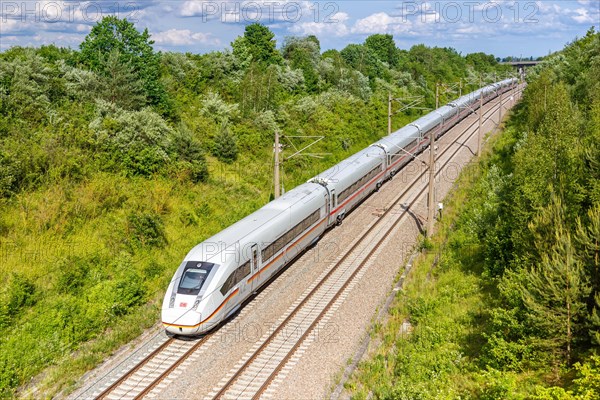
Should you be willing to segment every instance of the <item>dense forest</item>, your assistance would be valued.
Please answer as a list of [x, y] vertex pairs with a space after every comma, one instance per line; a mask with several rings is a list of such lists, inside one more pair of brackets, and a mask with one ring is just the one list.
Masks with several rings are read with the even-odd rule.
[[[361, 368], [350, 386], [360, 399], [371, 393], [377, 398], [409, 399], [458, 398], [509, 399], [600, 399], [600, 80], [600, 35], [592, 27], [585, 37], [574, 41], [529, 72], [523, 100], [511, 117], [503, 134], [494, 142], [493, 151], [462, 179], [466, 186], [454, 194], [455, 216], [447, 221], [430, 255], [423, 258], [411, 284], [396, 300], [390, 323], [379, 331], [383, 344]], [[401, 323], [411, 323], [412, 334], [400, 329]], [[439, 263], [435, 262], [434, 254], [439, 254]]]
[[[283, 183], [290, 188], [387, 134], [387, 96], [423, 95], [423, 107], [433, 107], [436, 82], [455, 83], [462, 79], [463, 93], [474, 88], [483, 74], [487, 81], [506, 71], [493, 56], [480, 53], [463, 56], [450, 48], [430, 48], [420, 44], [404, 51], [397, 48], [391, 35], [371, 35], [363, 44], [352, 44], [341, 50], [322, 51], [317, 37], [289, 37], [278, 47], [271, 30], [260, 24], [249, 25], [227, 50], [205, 54], [160, 53], [154, 50], [151, 35], [127, 21], [108, 16], [96, 24], [77, 50], [52, 46], [36, 48], [13, 47], [0, 54], [0, 388], [0, 398], [17, 395], [48, 396], [66, 388], [115, 349], [158, 321], [161, 299], [175, 268], [191, 247], [266, 203], [271, 196], [273, 131], [289, 136], [326, 136], [313, 151], [327, 154], [321, 159], [298, 157], [283, 162]], [[395, 129], [420, 115], [413, 110], [394, 116]], [[442, 104], [458, 94], [442, 91]], [[39, 392], [16, 392], [29, 384]]]

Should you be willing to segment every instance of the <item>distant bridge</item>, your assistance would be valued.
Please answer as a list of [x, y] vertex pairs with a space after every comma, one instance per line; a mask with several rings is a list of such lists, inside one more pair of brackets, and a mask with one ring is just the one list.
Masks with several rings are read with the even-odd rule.
[[510, 62], [503, 62], [499, 64], [506, 65], [510, 65], [518, 69], [524, 69], [528, 67], [532, 67], [537, 65], [543, 61], [512, 61]]

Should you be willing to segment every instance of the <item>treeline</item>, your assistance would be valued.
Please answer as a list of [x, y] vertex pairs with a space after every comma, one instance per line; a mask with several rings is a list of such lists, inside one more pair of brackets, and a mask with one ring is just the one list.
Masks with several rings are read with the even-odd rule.
[[[254, 23], [227, 50], [200, 55], [155, 52], [149, 31], [139, 32], [130, 22], [109, 16], [94, 26], [78, 50], [47, 46], [36, 48], [13, 47], [0, 55], [0, 280], [0, 397], [13, 397], [17, 388], [48, 366], [57, 368], [37, 382], [47, 390], [30, 397], [51, 396], [64, 385], [73, 384], [74, 377], [102, 361], [107, 353], [158, 320], [160, 301], [177, 264], [194, 245], [263, 205], [269, 199], [273, 132], [278, 128], [284, 135], [327, 136], [313, 151], [328, 154], [322, 159], [291, 159], [284, 164], [285, 187], [292, 187], [386, 134], [388, 91], [396, 97], [409, 94], [425, 96], [424, 107], [434, 106], [435, 83], [463, 81], [463, 93], [475, 87], [480, 75], [507, 72], [492, 56], [479, 53], [462, 56], [451, 48], [430, 48], [420, 45], [407, 50], [397, 49], [391, 35], [372, 35], [362, 44], [322, 52], [318, 37], [289, 37], [278, 47], [271, 30]], [[393, 117], [396, 128], [417, 117], [415, 110]], [[457, 93], [444, 93], [441, 103], [455, 97]]]
[[600, 198], [600, 81], [600, 35], [591, 29], [585, 37], [570, 44], [563, 51], [543, 62], [528, 78], [529, 82], [517, 120], [515, 142], [511, 149], [512, 153], [490, 171], [488, 178], [492, 187], [486, 200], [490, 206], [474, 224], [485, 247], [486, 272], [497, 285], [500, 305], [492, 311], [491, 330], [485, 350], [485, 358], [493, 367], [518, 369], [547, 367], [559, 374], [562, 367], [570, 367], [600, 344]]
[[397, 49], [391, 35], [373, 35], [360, 45], [350, 45], [341, 51], [332, 50], [322, 53], [317, 37], [288, 37], [278, 50], [273, 33], [265, 26], [253, 24], [231, 44], [232, 50], [199, 55], [155, 52], [149, 31], [138, 32], [130, 22], [107, 16], [92, 29], [78, 51], [52, 46], [37, 48], [14, 47], [0, 54], [0, 196], [4, 197], [60, 179], [82, 179], [97, 171], [149, 176], [156, 173], [168, 175], [174, 171], [187, 170], [192, 181], [205, 181], [208, 174], [203, 154], [211, 154], [225, 162], [235, 161], [240, 146], [249, 151], [256, 146], [268, 146], [274, 129], [297, 134], [323, 105], [328, 108], [330, 102], [357, 103], [378, 106], [389, 90], [397, 94], [409, 93], [426, 95], [429, 106], [433, 103], [433, 83], [456, 81], [482, 73], [502, 70], [492, 56], [473, 54], [463, 57], [451, 48], [430, 48], [420, 45], [407, 51]]

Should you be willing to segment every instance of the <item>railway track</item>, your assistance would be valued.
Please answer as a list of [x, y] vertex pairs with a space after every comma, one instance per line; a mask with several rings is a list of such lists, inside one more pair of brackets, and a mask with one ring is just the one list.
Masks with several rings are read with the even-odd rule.
[[[247, 357], [218, 386], [208, 397], [213, 398], [259, 398], [276, 379], [279, 373], [298, 351], [303, 343], [315, 338], [318, 325], [326, 319], [328, 312], [336, 307], [363, 272], [365, 267], [397, 225], [426, 190], [425, 185], [409, 204], [403, 207], [402, 212], [395, 214], [396, 218], [390, 218], [400, 203], [423, 179], [428, 170], [424, 169], [413, 181], [385, 210], [383, 214], [352, 244], [350, 250], [336, 260], [333, 266], [308, 288], [301, 300], [293, 304], [285, 315], [278, 322], [276, 328], [268, 332], [255, 346]], [[90, 397], [97, 399], [140, 399], [146, 396], [192, 355], [199, 350], [212, 334], [208, 334], [195, 341], [186, 341], [169, 338], [150, 352], [105, 388]], [[468, 141], [477, 131], [469, 132], [477, 124], [477, 120], [470, 124], [454, 142], [461, 140], [464, 136], [468, 136], [464, 141]], [[483, 114], [486, 122], [498, 111], [498, 106], [494, 105]], [[438, 175], [460, 150], [460, 145], [437, 171]], [[451, 150], [449, 145], [438, 155], [439, 159]], [[509, 102], [508, 97], [503, 104]]]
[[[345, 295], [379, 249], [403, 218], [426, 191], [428, 186], [423, 186], [409, 204], [404, 206], [400, 214], [394, 214], [396, 207], [417, 186], [428, 171], [424, 170], [391, 204], [385, 211], [352, 245], [349, 251], [339, 258], [335, 263], [319, 281], [308, 289], [302, 300], [291, 306], [286, 315], [279, 323], [276, 328], [263, 337], [242, 363], [209, 394], [208, 398], [218, 399], [241, 398], [250, 398], [257, 399], [263, 396], [280, 372], [296, 353], [302, 350], [301, 347], [327, 315]], [[473, 122], [459, 137], [455, 142], [459, 141], [463, 136], [467, 136], [465, 143], [478, 131], [469, 132], [477, 122]], [[462, 148], [458, 146], [439, 169], [437, 176]], [[484, 115], [486, 121], [497, 112], [499, 107], [493, 106]], [[452, 148], [448, 146], [439, 156], [445, 155]], [[507, 99], [501, 106], [511, 100]]]
[[143, 358], [130, 369], [98, 394], [92, 395], [96, 399], [101, 400], [124, 399], [140, 399], [144, 397], [179, 366], [184, 362], [205, 343], [209, 336], [209, 334], [195, 341], [185, 341], [169, 338]]

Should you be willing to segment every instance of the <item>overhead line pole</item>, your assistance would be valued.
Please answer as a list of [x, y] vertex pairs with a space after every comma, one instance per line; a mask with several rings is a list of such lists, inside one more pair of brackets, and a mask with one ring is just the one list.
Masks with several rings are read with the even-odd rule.
[[502, 121], [502, 98], [503, 94], [502, 89], [500, 89], [499, 100], [499, 118], [498, 124], [499, 126]]
[[275, 139], [274, 152], [275, 156], [274, 169], [274, 198], [280, 197], [280, 178], [279, 163], [280, 165], [279, 156], [280, 149], [279, 138], [279, 134], [278, 130], [275, 130]]
[[478, 137], [477, 156], [481, 156], [482, 138], [483, 134], [482, 129], [482, 116], [483, 100], [482, 96], [483, 92], [481, 91], [482, 87], [482, 80], [480, 75], [480, 84], [479, 82], [480, 90], [479, 108], [478, 110], [479, 124]]
[[[436, 129], [431, 129], [429, 135], [430, 133], [429, 142], [429, 171], [428, 194], [428, 209], [427, 228], [426, 232], [427, 236], [431, 237], [433, 233], [434, 219], [434, 191], [435, 169], [435, 155], [434, 142], [435, 138], [434, 131]], [[436, 85], [436, 104], [435, 109], [439, 108], [439, 90], [440, 84], [439, 81]]]
[[429, 183], [428, 187], [429, 191], [428, 196], [428, 215], [427, 236], [431, 237], [433, 235], [434, 215], [434, 191], [435, 169], [435, 164], [434, 133], [434, 129], [430, 129], [430, 135], [429, 174]]
[[392, 125], [392, 96], [391, 92], [388, 92], [388, 137], [391, 133]]

